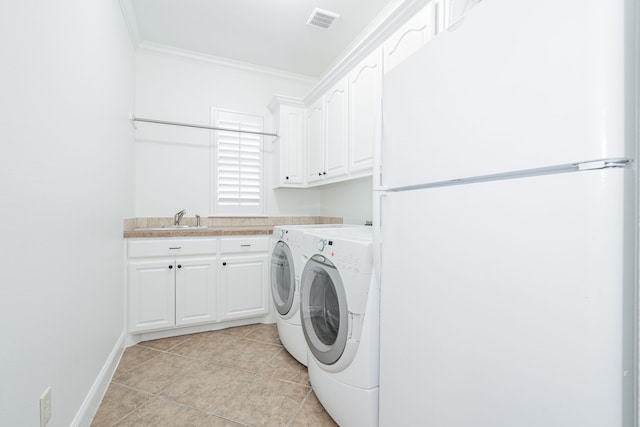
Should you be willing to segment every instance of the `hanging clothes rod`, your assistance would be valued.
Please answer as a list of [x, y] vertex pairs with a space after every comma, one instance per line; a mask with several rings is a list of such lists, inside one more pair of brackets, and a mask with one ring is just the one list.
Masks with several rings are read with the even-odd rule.
[[132, 114], [130, 118], [131, 122], [142, 122], [160, 124], [177, 126], [197, 128], [203, 129], [234, 132], [260, 135], [278, 137], [277, 133], [259, 132], [255, 131], [241, 130], [201, 125], [167, 121], [156, 120], [152, 119], [142, 118], [136, 117]]

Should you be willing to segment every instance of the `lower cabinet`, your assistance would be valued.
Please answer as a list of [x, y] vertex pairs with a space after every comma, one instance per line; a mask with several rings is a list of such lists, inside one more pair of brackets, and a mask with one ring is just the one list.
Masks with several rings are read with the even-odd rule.
[[175, 307], [176, 326], [189, 325], [216, 321], [216, 299], [215, 295], [216, 285], [216, 257], [185, 259], [176, 261], [175, 276], [176, 274], [175, 289], [176, 300]]
[[170, 327], [175, 325], [175, 276], [173, 268], [174, 260], [164, 259], [150, 260], [129, 261], [128, 266], [128, 317], [129, 331], [136, 332]]
[[128, 291], [128, 328], [130, 333], [139, 333], [248, 317], [261, 316], [269, 313], [268, 274], [268, 237], [250, 237], [219, 238], [130, 239], [128, 243], [127, 279]]
[[215, 302], [216, 276], [215, 272], [216, 256], [199, 258], [155, 259], [144, 259], [129, 262], [128, 268], [129, 288], [129, 329], [136, 332], [215, 321], [216, 317]]
[[269, 268], [268, 237], [243, 238], [221, 238], [220, 277], [221, 320], [227, 320], [264, 315], [269, 312], [269, 301], [268, 280]]

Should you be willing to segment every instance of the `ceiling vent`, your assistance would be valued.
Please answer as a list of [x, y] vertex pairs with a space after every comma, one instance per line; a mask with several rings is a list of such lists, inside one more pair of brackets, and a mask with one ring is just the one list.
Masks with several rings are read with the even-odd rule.
[[335, 13], [324, 10], [323, 9], [315, 8], [306, 23], [309, 25], [317, 27], [324, 29], [329, 29], [335, 21], [340, 15]]

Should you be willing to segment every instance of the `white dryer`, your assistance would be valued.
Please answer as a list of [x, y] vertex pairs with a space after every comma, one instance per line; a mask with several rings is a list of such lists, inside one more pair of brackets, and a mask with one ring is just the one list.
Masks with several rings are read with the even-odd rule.
[[342, 427], [370, 427], [378, 425], [379, 354], [379, 285], [373, 272], [372, 231], [370, 227], [366, 229], [311, 231], [304, 236], [303, 251], [309, 257], [302, 274], [300, 284], [300, 309], [302, 320], [302, 329], [309, 349], [308, 364], [309, 377], [313, 390], [322, 404], [335, 421]]
[[323, 229], [327, 230], [332, 229], [363, 228], [363, 225], [343, 224], [312, 224], [308, 225], [283, 225], [274, 227], [273, 236], [275, 243], [272, 251], [271, 262], [271, 290], [272, 298], [276, 312], [276, 322], [280, 340], [287, 351], [297, 360], [306, 366], [307, 362], [308, 348], [306, 344], [302, 330], [299, 312], [299, 282], [305, 260], [302, 253], [301, 248], [305, 232], [312, 230]]

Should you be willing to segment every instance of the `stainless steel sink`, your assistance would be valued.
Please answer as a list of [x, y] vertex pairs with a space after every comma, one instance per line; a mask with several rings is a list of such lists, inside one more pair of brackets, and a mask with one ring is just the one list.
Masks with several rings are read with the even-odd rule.
[[185, 230], [200, 230], [210, 228], [207, 226], [197, 226], [181, 225], [177, 226], [173, 225], [168, 226], [152, 227], [145, 227], [135, 228], [134, 231], [164, 231]]

